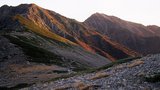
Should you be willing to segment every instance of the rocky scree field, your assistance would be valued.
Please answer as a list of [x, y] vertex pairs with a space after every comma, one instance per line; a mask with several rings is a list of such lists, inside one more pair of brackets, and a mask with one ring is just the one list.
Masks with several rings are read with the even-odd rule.
[[21, 89], [22, 90], [46, 90], [159, 90], [160, 88], [160, 54], [155, 54], [157, 55], [149, 55], [145, 57], [133, 60], [133, 61], [128, 62], [121, 64], [115, 65], [109, 68], [101, 70], [99, 70], [95, 72], [81, 75], [77, 75], [66, 79], [60, 79], [56, 81], [46, 82], [48, 83], [42, 83], [36, 84], [30, 87]]

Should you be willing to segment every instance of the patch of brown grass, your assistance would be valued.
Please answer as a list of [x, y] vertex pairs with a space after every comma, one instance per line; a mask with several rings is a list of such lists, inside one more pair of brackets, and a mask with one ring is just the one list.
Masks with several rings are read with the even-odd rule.
[[73, 88], [77, 90], [92, 90], [98, 88], [96, 87], [100, 87], [100, 85], [84, 84], [86, 83], [79, 81], [75, 83], [74, 83], [71, 85], [66, 85], [59, 87], [53, 90], [64, 90]]
[[121, 69], [125, 67], [124, 65], [118, 65], [117, 64], [116, 69]]
[[14, 71], [15, 71], [20, 74], [24, 74], [29, 73], [36, 71], [38, 72], [39, 71], [51, 71], [59, 69], [60, 67], [55, 66], [51, 65], [53, 66], [39, 65], [33, 65], [27, 66], [15, 64], [11, 64], [13, 65], [10, 65], [10, 68]]
[[97, 87], [99, 87], [99, 85], [94, 85], [86, 84], [82, 82], [76, 82], [78, 83], [74, 83], [73, 86], [75, 88], [79, 90], [92, 90]]
[[53, 90], [65, 90], [71, 88], [70, 86], [64, 86], [56, 88]]
[[137, 66], [141, 64], [144, 64], [144, 61], [140, 60], [135, 60], [134, 62], [126, 66], [130, 68], [133, 67]]
[[60, 36], [52, 32], [50, 32], [52, 31], [45, 28], [42, 28], [40, 27], [30, 20], [20, 15], [17, 15], [13, 18], [16, 20], [17, 20], [27, 28], [32, 31], [36, 33], [44, 36], [55, 40], [58, 41], [69, 44], [74, 45], [78, 45], [75, 43], [71, 42], [71, 41]]
[[99, 73], [95, 73], [97, 74], [89, 79], [92, 80], [99, 79], [102, 78], [110, 76], [106, 73], [102, 72], [97, 72]]
[[83, 87], [84, 89], [87, 85], [82, 82], [77, 82], [73, 84], [73, 87], [77, 88], [81, 90], [83, 90]]

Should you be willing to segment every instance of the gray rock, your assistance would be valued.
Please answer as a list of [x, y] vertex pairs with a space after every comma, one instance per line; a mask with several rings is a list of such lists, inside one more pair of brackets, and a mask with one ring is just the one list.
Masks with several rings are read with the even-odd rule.
[[[145, 62], [142, 64], [137, 65], [130, 68], [128, 68], [128, 65], [132, 64], [139, 60], [136, 60], [118, 65], [116, 66], [114, 66], [105, 70], [99, 72], [104, 72], [110, 74], [110, 76], [108, 77], [103, 77], [99, 79], [93, 80], [91, 80], [87, 79], [95, 75], [97, 73], [92, 73], [84, 75], [76, 76], [65, 79], [63, 79], [51, 82], [51, 83], [44, 84], [42, 83], [35, 86], [34, 84], [33, 86], [26, 88], [30, 90], [30, 89], [37, 90], [32, 88], [36, 88], [44, 90], [51, 90], [56, 88], [60, 86], [71, 85], [72, 85], [76, 82], [82, 82], [86, 84], [84, 85], [98, 85], [100, 86], [92, 89], [95, 90], [160, 90], [160, 82], [152, 83], [145, 81], [144, 76], [145, 75], [149, 75], [154, 73], [158, 71], [160, 71], [160, 55], [159, 54], [148, 56], [147, 56], [143, 58], [139, 59]], [[77, 88], [73, 87], [71, 88], [73, 89], [65, 89], [68, 90], [77, 90]], [[121, 67], [122, 66], [126, 68], [119, 68], [117, 67]], [[21, 89], [23, 90], [27, 89], [25, 88], [26, 89]], [[45, 85], [45, 87], [43, 86]]]

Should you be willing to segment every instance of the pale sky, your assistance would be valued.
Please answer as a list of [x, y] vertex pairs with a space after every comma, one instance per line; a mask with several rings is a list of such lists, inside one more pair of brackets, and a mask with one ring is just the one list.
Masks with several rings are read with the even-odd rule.
[[89, 17], [92, 14], [97, 12], [102, 13], [109, 15], [113, 15], [125, 20], [140, 23], [146, 25], [156, 25], [160, 26], [160, 0], [0, 0], [0, 6], [4, 5], [5, 4], [14, 6], [18, 5], [22, 3], [34, 3], [42, 7], [56, 12], [67, 17], [75, 19], [82, 22], [83, 21]]

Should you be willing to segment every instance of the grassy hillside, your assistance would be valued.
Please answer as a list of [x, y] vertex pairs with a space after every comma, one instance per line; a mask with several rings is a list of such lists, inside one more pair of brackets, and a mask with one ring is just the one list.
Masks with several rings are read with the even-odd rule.
[[17, 15], [13, 18], [17, 20], [22, 24], [25, 25], [26, 29], [27, 27], [28, 29], [33, 31], [34, 32], [47, 37], [61, 42], [74, 45], [78, 45], [62, 37], [57, 35], [46, 29], [42, 28], [41, 28], [35, 24], [31, 21], [27, 19], [20, 15]]

